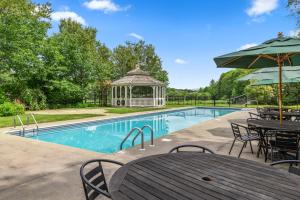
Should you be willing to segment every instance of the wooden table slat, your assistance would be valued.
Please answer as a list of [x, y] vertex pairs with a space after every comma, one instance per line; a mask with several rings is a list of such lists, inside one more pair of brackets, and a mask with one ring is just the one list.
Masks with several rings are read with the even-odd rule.
[[[133, 161], [118, 169], [111, 179], [109, 189], [113, 200], [176, 200], [199, 200], [203, 199], [216, 200], [218, 199], [223, 200], [237, 199], [242, 200], [252, 200], [265, 199], [270, 200], [275, 199], [279, 200], [284, 199], [300, 199], [300, 178], [295, 175], [289, 174], [275, 168], [270, 167], [263, 164], [227, 156], [199, 153], [175, 153], [173, 154], [164, 154], [147, 157]], [[211, 181], [205, 181], [202, 177], [211, 177]]]
[[[231, 190], [228, 191], [226, 188], [219, 187], [215, 187], [213, 183], [208, 184], [207, 182], [203, 182], [202, 177], [204, 176], [196, 176], [193, 174], [189, 174], [193, 176], [191, 176], [183, 171], [175, 171], [174, 169], [174, 173], [170, 172], [172, 171], [172, 166], [170, 162], [169, 165], [163, 165], [163, 163], [162, 162], [160, 166], [164, 166], [163, 167], [164, 168], [155, 167], [155, 165], [150, 165], [152, 170], [156, 169], [155, 168], [160, 170], [167, 175], [169, 171], [170, 176], [168, 177], [171, 177], [176, 180], [180, 183], [187, 185], [191, 187], [198, 187], [198, 191], [199, 190], [210, 196], [212, 196], [212, 198], [223, 199], [228, 199], [228, 200], [232, 199], [232, 197], [243, 199], [243, 197], [242, 197], [237, 194], [232, 194]], [[165, 172], [163, 168], [168, 169]]]
[[[266, 189], [264, 185], [261, 186], [256, 189], [257, 185], [253, 184], [251, 186], [251, 180], [245, 179], [245, 177], [240, 177], [242, 176], [236, 177], [233, 173], [231, 174], [220, 172], [222, 173], [217, 173], [215, 174], [219, 176], [218, 183], [221, 184], [225, 185], [222, 187], [224, 190], [224, 186], [227, 186], [237, 190], [236, 193], [252, 194], [253, 195], [252, 199], [256, 199], [254, 198], [257, 197], [257, 199], [262, 199], [260, 198], [268, 199], [267, 195], [274, 197], [276, 200], [276, 193], [267, 191], [262, 191], [262, 189]], [[199, 171], [201, 170], [196, 170], [196, 172], [191, 169], [188, 169], [189, 165], [182, 167], [181, 171], [183, 174], [192, 178], [196, 178], [200, 179], [204, 176], [207, 176], [207, 174], [214, 174], [210, 172], [212, 171], [203, 170], [203, 168], [200, 169], [205, 173], [200, 174]], [[232, 199], [233, 195], [230, 189], [229, 190], [227, 188]], [[238, 190], [242, 187], [244, 188], [242, 189], [246, 189], [248, 190], [243, 190], [243, 192], [242, 192]], [[172, 162], [173, 161], [168, 161], [169, 166]], [[230, 180], [227, 176], [232, 177], [231, 182]], [[180, 166], [180, 164], [176, 163], [175, 164], [175, 165]], [[217, 185], [215, 187], [221, 187], [221, 185]], [[253, 192], [257, 191], [257, 193]], [[163, 161], [158, 161], [161, 162]]]
[[[197, 160], [192, 163], [192, 160], [188, 160], [191, 162], [185, 167], [189, 167], [190, 165], [199, 166], [200, 163], [208, 167], [208, 165], [212, 164], [210, 169], [214, 169], [210, 171], [215, 173], [219, 171], [219, 174], [221, 174], [224, 176], [230, 172], [232, 172], [228, 175], [233, 178], [236, 177], [240, 179], [245, 178], [247, 178], [248, 182], [253, 182], [254, 180], [256, 184], [253, 186], [264, 187], [269, 187], [272, 189], [278, 189], [274, 192], [282, 191], [284, 193], [291, 192], [289, 193], [294, 194], [295, 190], [296, 189], [292, 189], [292, 191], [290, 186], [294, 186], [295, 184], [287, 182], [282, 182], [282, 179], [273, 179], [273, 176], [268, 176], [258, 172], [256, 174], [260, 175], [258, 177], [254, 177], [255, 173], [253, 172], [245, 170], [241, 171], [242, 170], [237, 170], [240, 168], [233, 168], [233, 169], [220, 166], [217, 165], [221, 163], [216, 163], [206, 162], [203, 160]], [[268, 185], [262, 185], [260, 184], [262, 181]], [[273, 185], [274, 182], [281, 184], [279, 185]], [[209, 168], [200, 168], [203, 170], [207, 170]], [[242, 168], [243, 168], [241, 164], [240, 166]], [[245, 173], [240, 173], [243, 172]]]

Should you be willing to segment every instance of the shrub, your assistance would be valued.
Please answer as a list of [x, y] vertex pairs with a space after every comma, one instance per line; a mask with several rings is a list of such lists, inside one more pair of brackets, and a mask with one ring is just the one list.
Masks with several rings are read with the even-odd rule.
[[36, 110], [45, 109], [46, 107], [46, 97], [42, 91], [38, 89], [27, 89], [22, 92], [21, 97], [22, 101], [28, 106], [30, 110]]
[[19, 114], [23, 114], [25, 113], [25, 109], [23, 105], [22, 104], [18, 104], [9, 102], [5, 102], [2, 104], [0, 104], [0, 116], [11, 116]]
[[47, 96], [48, 98], [48, 103], [54, 105], [66, 105], [70, 104], [73, 105], [82, 102], [82, 101], [84, 94], [79, 86], [72, 83], [68, 81], [62, 80], [64, 81], [54, 81], [52, 87]]
[[7, 99], [4, 94], [4, 92], [0, 90], [0, 104], [3, 104], [6, 100], [7, 102]]

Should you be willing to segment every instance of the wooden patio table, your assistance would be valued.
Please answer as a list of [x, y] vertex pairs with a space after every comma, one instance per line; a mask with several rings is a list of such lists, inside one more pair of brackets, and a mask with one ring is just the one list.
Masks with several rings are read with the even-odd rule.
[[297, 176], [261, 163], [243, 159], [238, 159], [233, 157], [213, 154], [203, 153], [179, 152], [181, 153], [163, 154], [146, 157], [130, 162], [117, 170], [111, 179], [109, 189], [113, 200], [196, 200], [207, 199], [211, 200], [216, 199], [220, 200], [245, 199], [249, 200], [256, 199], [300, 199], [300, 178]]

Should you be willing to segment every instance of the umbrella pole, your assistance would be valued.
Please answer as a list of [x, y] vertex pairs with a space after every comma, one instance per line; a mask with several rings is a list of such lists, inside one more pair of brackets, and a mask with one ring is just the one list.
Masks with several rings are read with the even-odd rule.
[[279, 71], [278, 69], [279, 74], [279, 78], [278, 91], [278, 96], [279, 94], [278, 101], [279, 106], [280, 120], [280, 125], [282, 125], [283, 116], [282, 109], [282, 61], [281, 63], [280, 58], [278, 58], [278, 63]]

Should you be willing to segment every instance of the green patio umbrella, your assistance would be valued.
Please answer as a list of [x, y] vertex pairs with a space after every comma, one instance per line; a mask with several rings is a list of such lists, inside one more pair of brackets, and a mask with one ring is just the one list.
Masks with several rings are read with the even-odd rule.
[[296, 66], [300, 65], [300, 38], [283, 37], [283, 33], [279, 33], [277, 38], [269, 40], [265, 42], [260, 45], [243, 50], [231, 53], [214, 58], [217, 67], [226, 68], [260, 68], [273, 67], [277, 66], [279, 71], [278, 76], [278, 83], [279, 102], [280, 118], [280, 122], [282, 122], [282, 66]]
[[[279, 83], [278, 76], [278, 67], [272, 67], [270, 68], [266, 68], [260, 69], [240, 78], [237, 80], [242, 81], [253, 80], [253, 84], [252, 82], [251, 85], [264, 85], [277, 84]], [[287, 66], [289, 67], [284, 67], [282, 70], [282, 83], [299, 83], [300, 81], [300, 66], [293, 66], [295, 67]]]

